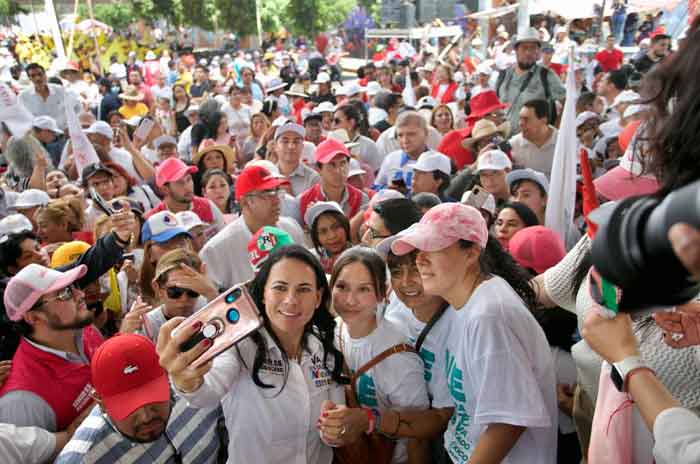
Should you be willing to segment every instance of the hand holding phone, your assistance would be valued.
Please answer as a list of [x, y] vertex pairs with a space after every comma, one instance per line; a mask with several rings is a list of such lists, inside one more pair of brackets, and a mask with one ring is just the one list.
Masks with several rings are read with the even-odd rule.
[[199, 327], [196, 331], [179, 345], [179, 350], [184, 353], [190, 351], [207, 340], [208, 349], [191, 362], [194, 368], [203, 365], [261, 327], [263, 322], [258, 310], [244, 286], [240, 285], [232, 287], [184, 321], [182, 325], [173, 331], [173, 335], [177, 336], [182, 327]]

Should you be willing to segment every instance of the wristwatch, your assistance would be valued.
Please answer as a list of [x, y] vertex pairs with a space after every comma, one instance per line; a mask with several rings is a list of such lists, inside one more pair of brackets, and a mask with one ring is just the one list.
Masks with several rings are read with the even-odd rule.
[[626, 383], [629, 375], [634, 371], [641, 369], [646, 369], [651, 370], [639, 356], [632, 356], [622, 360], [622, 361], [612, 364], [611, 369], [611, 380], [619, 392], [627, 392], [627, 387]]

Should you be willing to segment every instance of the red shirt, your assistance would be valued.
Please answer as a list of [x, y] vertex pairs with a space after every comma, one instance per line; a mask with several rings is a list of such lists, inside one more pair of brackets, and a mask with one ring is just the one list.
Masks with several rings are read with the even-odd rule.
[[618, 70], [621, 66], [623, 59], [623, 54], [619, 49], [614, 49], [611, 51], [604, 49], [596, 54], [595, 58], [599, 63], [601, 68], [604, 72], [608, 72]]

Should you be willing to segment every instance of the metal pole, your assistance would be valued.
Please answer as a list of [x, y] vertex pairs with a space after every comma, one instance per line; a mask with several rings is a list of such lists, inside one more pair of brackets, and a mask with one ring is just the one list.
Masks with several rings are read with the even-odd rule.
[[[489, 18], [481, 18], [479, 21], [479, 25], [481, 32], [481, 39], [482, 41], [481, 52], [484, 59], [488, 58], [488, 46], [490, 42], [490, 37]], [[479, 0], [479, 11], [483, 11], [492, 8], [492, 0]]]
[[[603, 28], [603, 23], [605, 14], [606, 0], [602, 0], [602, 2], [600, 14], [598, 19], [599, 27], [599, 43], [602, 47], [604, 45]], [[612, 35], [612, 30], [611, 33]]]
[[260, 4], [260, 0], [255, 0], [256, 16], [257, 37], [258, 39], [258, 47], [262, 47], [262, 30], [261, 19]]
[[530, 26], [529, 0], [520, 0], [519, 4], [518, 15], [518, 26], [517, 31], [518, 35], [522, 35], [526, 33]]

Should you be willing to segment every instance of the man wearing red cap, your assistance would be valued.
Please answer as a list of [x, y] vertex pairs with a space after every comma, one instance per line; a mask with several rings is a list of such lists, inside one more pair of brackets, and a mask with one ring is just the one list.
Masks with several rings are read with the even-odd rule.
[[304, 243], [303, 231], [295, 220], [287, 217], [280, 217], [282, 191], [280, 186], [288, 182], [271, 174], [265, 167], [258, 165], [248, 165], [240, 174], [236, 181], [235, 197], [241, 208], [241, 216], [228, 225], [209, 241], [200, 252], [200, 257], [205, 264], [208, 275], [220, 288], [227, 288], [250, 279], [255, 275], [249, 260], [247, 245], [254, 234], [263, 226], [275, 226], [289, 233], [295, 243]]
[[319, 201], [334, 201], [339, 204], [348, 218], [352, 218], [368, 204], [368, 196], [364, 192], [348, 184], [347, 180], [349, 169], [350, 154], [345, 145], [340, 141], [333, 139], [328, 139], [317, 146], [315, 153], [315, 158], [321, 181], [301, 194], [299, 198], [300, 215], [303, 219], [308, 207], [312, 204]]
[[224, 218], [222, 213], [212, 201], [202, 197], [195, 196], [192, 174], [198, 171], [197, 167], [187, 165], [178, 158], [168, 158], [157, 167], [156, 174], [156, 184], [164, 194], [163, 202], [145, 214], [147, 218], [158, 212], [166, 210], [175, 214], [182, 211], [194, 211], [203, 222], [214, 225], [218, 231], [224, 227]]
[[106, 341], [94, 354], [91, 364], [91, 371], [94, 388], [93, 396], [98, 403], [89, 416], [77, 429], [73, 440], [68, 443], [55, 462], [65, 464], [90, 462], [131, 463], [139, 462], [188, 463], [217, 463], [220, 442], [217, 431], [217, 422], [221, 415], [221, 408], [208, 408], [196, 409], [188, 407], [186, 401], [171, 392], [167, 374], [160, 365], [156, 349], [152, 342], [143, 336], [134, 334], [123, 334]]
[[498, 126], [504, 123], [505, 119], [503, 110], [509, 106], [501, 102], [498, 98], [495, 91], [491, 90], [486, 90], [474, 96], [469, 102], [471, 111], [465, 128], [452, 130], [445, 135], [438, 146], [437, 151], [446, 155], [453, 160], [458, 170], [473, 163], [476, 159], [476, 155], [466, 148], [463, 143], [470, 135], [475, 123], [482, 118], [488, 119]]

